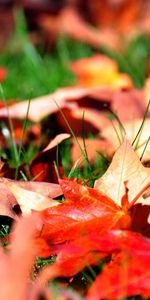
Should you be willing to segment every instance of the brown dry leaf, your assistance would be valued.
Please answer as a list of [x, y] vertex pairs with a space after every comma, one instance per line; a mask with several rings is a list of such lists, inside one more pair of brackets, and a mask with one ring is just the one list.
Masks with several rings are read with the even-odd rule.
[[[33, 203], [29, 201], [26, 204], [26, 199], [25, 202], [25, 206], [29, 202], [29, 206], [35, 205], [34, 209], [38, 204], [37, 201], [41, 200], [42, 202], [42, 197], [48, 201], [43, 203], [47, 203], [47, 205], [51, 202], [51, 198], [55, 198], [61, 195], [62, 191], [59, 185], [51, 183], [41, 182], [32, 182], [14, 181], [4, 178], [0, 178], [0, 192], [1, 190], [0, 197], [0, 215], [7, 216], [12, 217], [10, 218], [16, 219], [17, 215], [14, 208], [17, 204], [19, 204], [16, 197], [12, 193], [9, 187], [12, 186], [13, 185], [17, 192], [19, 187], [19, 191], [23, 191], [22, 195], [27, 192], [28, 198], [30, 192], [32, 197], [33, 196], [35, 200], [35, 201], [34, 205]], [[35, 196], [39, 196], [39, 200], [35, 198]], [[20, 204], [21, 203], [22, 203], [20, 199]], [[8, 188], [7, 183], [9, 186]]]
[[[29, 27], [37, 29], [37, 32], [32, 33], [32, 39], [35, 43], [39, 43], [42, 37], [43, 37], [45, 43], [46, 49], [50, 49], [52, 45], [56, 44], [57, 38], [62, 34], [89, 44], [93, 47], [98, 48], [102, 45], [113, 48], [123, 49], [125, 42], [134, 35], [138, 34], [142, 32], [150, 33], [149, 26], [149, 13], [150, 9], [149, 0], [118, 0], [120, 1], [112, 0], [103, 1], [97, 0], [89, 1], [74, 0], [72, 1], [61, 1], [58, 3], [54, 3], [57, 1], [35, 1], [31, 5], [30, 1], [23, 1], [25, 6], [26, 15], [29, 22]], [[40, 36], [38, 33], [40, 27]]]
[[40, 220], [36, 216], [32, 216], [32, 218], [22, 218], [15, 224], [15, 228], [13, 234], [13, 240], [11, 246], [11, 251], [8, 253], [4, 252], [4, 249], [0, 248], [0, 291], [1, 299], [10, 300], [8, 299], [17, 300], [21, 300], [19, 299], [26, 300], [27, 298], [27, 294], [30, 295], [32, 285], [29, 285], [29, 278], [32, 267], [34, 263], [35, 257], [37, 251], [34, 239], [34, 235], [36, 227], [36, 223]]
[[69, 138], [70, 136], [70, 134], [64, 133], [60, 134], [59, 134], [51, 141], [50, 142], [42, 152], [48, 151], [49, 150], [53, 148], [58, 146], [61, 142]]
[[[119, 41], [118, 37], [113, 29], [108, 28], [103, 30], [99, 30], [93, 27], [91, 27], [89, 23], [83, 19], [83, 18], [79, 13], [77, 9], [70, 7], [66, 7], [56, 16], [48, 15], [50, 16], [44, 15], [39, 19], [39, 26], [42, 28], [46, 35], [48, 40], [50, 41], [50, 37], [52, 37], [52, 39], [56, 39], [60, 34], [63, 35], [67, 35], [72, 38], [91, 45], [96, 48], [98, 48], [102, 45], [106, 45], [109, 47], [113, 48], [117, 48], [119, 43]], [[69, 25], [71, 24], [72, 26]]]
[[[27, 181], [26, 182], [22, 181], [13, 181], [17, 186], [18, 186], [22, 188], [33, 192], [36, 192], [43, 195], [44, 196], [52, 198], [55, 198], [61, 195], [62, 193], [61, 189], [59, 184], [45, 182], [41, 182]], [[9, 180], [11, 183], [12, 181]]]
[[127, 121], [131, 121], [134, 119], [141, 118], [143, 117], [147, 106], [147, 101], [144, 92], [144, 90], [140, 90], [132, 89], [134, 90], [126, 91], [118, 91], [115, 93], [113, 95], [111, 103], [111, 107], [112, 111], [116, 113], [122, 123], [126, 122]]
[[[84, 123], [85, 133], [88, 134], [88, 133], [97, 134], [103, 132], [108, 127], [112, 128], [112, 123], [108, 117], [111, 111], [111, 118], [113, 115], [113, 111], [118, 117], [122, 124], [128, 121], [133, 121], [133, 119], [137, 119], [143, 118], [146, 107], [146, 102], [144, 96], [143, 91], [134, 90], [128, 91], [117, 91], [115, 92], [111, 90], [101, 90], [100, 92], [90, 94], [86, 97], [81, 97], [76, 101], [77, 109], [63, 108], [63, 111], [66, 116], [69, 123], [77, 136], [82, 135], [83, 117], [83, 111], [84, 113]], [[57, 120], [62, 128], [68, 133], [68, 129], [66, 123], [60, 112], [57, 112]], [[70, 102], [72, 101], [70, 100], [65, 103]], [[129, 106], [130, 108], [130, 114], [129, 111]]]
[[57, 206], [60, 203], [54, 200], [49, 197], [43, 195], [37, 192], [26, 190], [18, 186], [15, 182], [8, 180], [5, 178], [2, 179], [2, 181], [11, 192], [14, 196], [16, 200], [17, 204], [19, 204], [21, 210], [23, 215], [27, 215], [31, 213], [32, 210], [39, 211], [43, 210], [49, 207]]
[[[67, 35], [73, 38], [89, 44], [97, 48], [103, 45], [113, 48], [123, 49], [124, 44], [133, 36], [143, 32], [150, 34], [149, 17], [150, 7], [149, 0], [120, 0], [122, 1], [110, 0], [102, 1], [96, 0], [92, 1], [89, 0], [85, 1], [73, 1], [73, 5], [69, 0], [69, 5], [66, 4], [64, 8], [55, 15], [49, 14], [43, 14], [41, 18], [38, 18], [38, 25], [43, 31], [47, 41], [51, 45], [52, 42], [56, 42], [57, 37], [60, 35]], [[92, 28], [91, 24], [96, 26]]]
[[11, 218], [15, 219], [17, 216], [13, 210], [13, 208], [17, 203], [15, 199], [9, 191], [8, 193], [8, 190], [6, 186], [0, 182], [0, 216], [7, 216]]
[[[41, 295], [48, 300], [55, 298], [54, 294], [50, 287], [48, 287], [48, 282], [60, 275], [59, 266], [54, 265], [47, 268], [42, 268], [41, 272], [38, 275], [35, 271], [35, 264], [34, 264], [39, 252], [40, 246], [38, 242], [39, 241], [38, 237], [35, 239], [37, 232], [37, 226], [42, 227], [42, 222], [40, 216], [31, 215], [31, 216], [19, 218], [15, 223], [10, 238], [11, 242], [8, 247], [7, 253], [1, 246], [0, 249], [0, 295], [2, 300], [35, 300], [40, 299]], [[63, 297], [63, 292], [62, 294], [60, 290], [60, 295], [59, 299], [69, 299]]]
[[132, 81], [128, 75], [119, 72], [118, 69], [117, 63], [113, 60], [104, 55], [100, 54], [97, 54], [93, 56], [88, 58], [83, 58], [76, 61], [71, 64], [71, 69], [77, 76], [78, 80], [78, 84], [81, 86], [87, 87], [102, 86], [116, 88], [114, 89], [121, 88], [130, 89], [132, 86]]
[[[125, 182], [127, 182], [128, 194], [130, 203], [138, 194], [150, 181], [150, 169], [143, 166], [138, 157], [134, 151], [129, 141], [125, 139], [124, 143], [119, 147], [114, 156], [111, 164], [106, 172], [100, 179], [96, 180], [95, 184], [95, 188], [99, 190], [105, 194], [113, 200], [119, 205], [121, 205], [121, 199], [125, 193]], [[142, 203], [143, 205], [150, 204], [150, 197], [147, 197], [144, 201], [144, 197], [140, 197], [137, 203]]]
[[[136, 153], [137, 153], [139, 157], [143, 156], [142, 160], [145, 161], [150, 161], [150, 143], [148, 142], [150, 135], [149, 129], [150, 127], [150, 119], [148, 118], [147, 118], [144, 123], [143, 127], [139, 136], [137, 139], [137, 142], [135, 142], [134, 146], [136, 146]], [[102, 134], [102, 137], [106, 139], [111, 144], [111, 148], [115, 151], [120, 144], [120, 142], [122, 139], [122, 134], [124, 137], [124, 132], [119, 127], [118, 123], [114, 122], [113, 122], [117, 132], [117, 135], [112, 125], [107, 127], [101, 130]], [[133, 117], [133, 120], [128, 122], [123, 123], [123, 125], [126, 135], [131, 142], [133, 142], [141, 126], [143, 119], [134, 119]], [[148, 143], [146, 147], [146, 145], [147, 141]]]
[[[138, 117], [138, 118], [142, 117], [145, 111], [146, 105], [146, 101], [145, 96], [143, 91], [136, 90], [126, 91], [121, 91], [119, 90], [115, 91], [111, 88], [105, 88], [101, 87], [89, 88], [68, 87], [66, 88], [59, 89], [52, 94], [35, 99], [31, 101], [28, 117], [31, 121], [39, 122], [41, 120], [45, 117], [53, 113], [59, 112], [59, 108], [62, 109], [67, 109], [71, 111], [72, 114], [77, 113], [78, 108], [83, 109], [81, 110], [90, 109], [94, 113], [96, 110], [98, 114], [100, 110], [108, 110], [108, 108], [116, 112], [121, 121], [127, 121]], [[9, 106], [9, 113], [12, 118], [25, 118], [28, 105], [28, 101], [25, 101]], [[0, 108], [0, 117], [8, 116], [8, 112], [6, 108]], [[128, 109], [128, 108], [130, 105], [130, 115]], [[82, 121], [83, 114], [82, 112], [82, 117], [80, 118]], [[90, 119], [93, 121], [93, 118]]]
[[[90, 93], [98, 91], [100, 89], [94, 88], [86, 89], [84, 88], [72, 87], [59, 89], [57, 91], [52, 94], [44, 96], [34, 99], [31, 101], [28, 115], [28, 119], [34, 122], [38, 122], [40, 121], [45, 117], [53, 113], [57, 112], [60, 108], [64, 108], [62, 107], [66, 106], [66, 101], [71, 99], [73, 102], [70, 103], [70, 107], [74, 108], [74, 100], [75, 101], [79, 98], [84, 97]], [[26, 116], [27, 111], [28, 107], [28, 101], [23, 101], [9, 106], [9, 113], [12, 118], [24, 119]], [[0, 111], [0, 117], [7, 117], [8, 115], [8, 110], [5, 108], [1, 108]], [[67, 103], [67, 107], [69, 107], [69, 103]]]

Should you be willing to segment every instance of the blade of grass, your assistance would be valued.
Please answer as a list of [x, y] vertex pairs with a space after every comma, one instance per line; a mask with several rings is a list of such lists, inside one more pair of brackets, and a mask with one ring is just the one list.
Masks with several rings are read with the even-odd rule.
[[23, 145], [24, 136], [27, 125], [27, 121], [30, 107], [31, 99], [31, 97], [30, 97], [28, 102], [27, 113], [26, 111], [25, 121], [24, 119], [22, 134], [19, 148], [18, 153], [18, 161], [15, 174], [15, 180], [17, 179], [18, 175], [19, 166], [21, 157], [21, 153]]
[[132, 143], [132, 145], [133, 147], [136, 141], [135, 150], [137, 150], [139, 142], [142, 132], [144, 125], [145, 122], [147, 117], [150, 105], [150, 100], [149, 100], [146, 110], [144, 114], [142, 122], [140, 127]]
[[142, 160], [147, 147], [150, 140], [150, 135], [146, 143], [140, 158], [140, 160]]
[[124, 127], [119, 118], [115, 112], [111, 111], [111, 109], [108, 109], [108, 111], [113, 118], [117, 121], [119, 127], [121, 139], [120, 138], [118, 133], [112, 121], [113, 120], [110, 120], [117, 136], [119, 140], [120, 143], [122, 143], [124, 139], [125, 134], [126, 136], [126, 132], [124, 128]]
[[38, 174], [31, 179], [31, 181], [34, 181], [41, 176], [44, 172], [44, 170], [41, 170]]
[[79, 157], [77, 161], [75, 162], [70, 171], [68, 175], [68, 178], [70, 178], [74, 175], [73, 174], [77, 168], [80, 163], [81, 163], [81, 158], [83, 157]]
[[54, 166], [58, 179], [60, 179], [61, 178], [58, 165], [56, 161], [53, 162]]
[[84, 118], [85, 120], [84, 116], [85, 118], [85, 113], [83, 110], [82, 123], [82, 134], [83, 144], [84, 152], [86, 156], [88, 164], [88, 165], [90, 168], [91, 171], [91, 168], [88, 156], [87, 149], [85, 141], [85, 125]]
[[81, 152], [81, 153], [83, 156], [86, 162], [89, 164], [85, 151], [83, 150], [75, 134], [74, 133], [74, 132], [69, 123], [65, 115], [62, 110], [58, 104], [55, 100], [53, 100], [58, 108], [68, 128], [73, 137], [77, 144]]
[[28, 181], [28, 179], [25, 174], [24, 174], [22, 170], [20, 170], [20, 173], [24, 181]]

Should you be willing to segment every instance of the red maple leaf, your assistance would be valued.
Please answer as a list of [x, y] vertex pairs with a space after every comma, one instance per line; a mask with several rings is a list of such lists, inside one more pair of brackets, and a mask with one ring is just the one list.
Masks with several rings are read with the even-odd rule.
[[[146, 191], [150, 186], [150, 172], [148, 168], [143, 167], [139, 159], [133, 150], [129, 142], [126, 140], [117, 151], [109, 168], [103, 177], [96, 181], [95, 188], [90, 188], [86, 186], [67, 179], [59, 181], [62, 190], [65, 198], [64, 202], [54, 207], [51, 207], [40, 212], [39, 213], [42, 219], [43, 224], [42, 231], [40, 227], [38, 232], [41, 232], [40, 238], [43, 240], [43, 244], [45, 248], [45, 252], [41, 253], [42, 256], [56, 252], [55, 246], [87, 235], [95, 231], [99, 234], [103, 234], [111, 229], [130, 229], [141, 232], [144, 234], [149, 235], [149, 223], [148, 219], [149, 211], [149, 195]], [[140, 214], [140, 219], [136, 217]]]

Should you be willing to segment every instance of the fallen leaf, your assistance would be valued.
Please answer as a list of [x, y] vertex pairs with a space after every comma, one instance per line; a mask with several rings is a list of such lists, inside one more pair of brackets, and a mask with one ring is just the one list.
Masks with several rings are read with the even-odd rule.
[[[144, 90], [140, 90], [132, 89], [129, 91], [119, 91], [119, 90], [115, 93], [113, 95], [112, 102], [111, 100], [112, 105], [111, 106], [112, 112], [116, 113], [122, 123], [129, 121], [133, 121], [133, 119], [143, 118], [145, 112], [147, 107], [147, 102], [146, 98], [144, 94]], [[130, 108], [130, 114], [129, 111], [129, 106]]]
[[[72, 276], [83, 269], [89, 265], [96, 265], [101, 260], [109, 256], [111, 261], [111, 255], [112, 257], [112, 263], [118, 253], [122, 251], [126, 254], [127, 251], [130, 251], [135, 257], [142, 254], [144, 257], [144, 253], [150, 254], [150, 247], [149, 240], [143, 237], [138, 234], [131, 231], [111, 230], [102, 235], [97, 232], [93, 230], [93, 232], [69, 242], [69, 243], [62, 245], [58, 246], [58, 254], [56, 260], [56, 264], [63, 269], [61, 276]], [[69, 265], [66, 271], [65, 267], [65, 263]], [[144, 267], [142, 270], [143, 274], [145, 272]], [[57, 250], [57, 244], [56, 246], [56, 252]], [[129, 276], [128, 278], [129, 282], [130, 280]], [[88, 260], [91, 259], [91, 261]]]
[[44, 152], [58, 146], [61, 142], [69, 138], [70, 136], [70, 134], [63, 133], [58, 135], [51, 141], [50, 142], [43, 151]]
[[[150, 143], [148, 142], [149, 138], [149, 131], [150, 121], [148, 117], [144, 122], [144, 123], [142, 127], [141, 132], [137, 138], [137, 139], [134, 144], [134, 146], [139, 157], [139, 158], [142, 157], [142, 161], [149, 161], [150, 159]], [[124, 135], [122, 128], [121, 131], [117, 122], [113, 122], [117, 132], [117, 135], [112, 125], [105, 128], [101, 130], [102, 137], [111, 144], [111, 149], [114, 149], [114, 151], [117, 149], [120, 143], [120, 140], [122, 140], [122, 135]], [[127, 136], [131, 143], [133, 142], [140, 129], [143, 119], [134, 119], [134, 117], [132, 121], [124, 122], [123, 125], [124, 130]], [[146, 145], [147, 141], [148, 143], [146, 147]]]
[[111, 164], [105, 174], [95, 182], [95, 188], [88, 188], [88, 187], [71, 180], [60, 180], [59, 182], [65, 198], [65, 201], [56, 207], [52, 207], [41, 212], [40, 215], [44, 226], [42, 230], [41, 238], [46, 241], [46, 252], [50, 241], [52, 254], [53, 245], [61, 244], [67, 241], [73, 240], [80, 236], [86, 235], [94, 230], [102, 234], [111, 229], [129, 229], [140, 232], [145, 235], [149, 236], [150, 232], [149, 216], [150, 212], [150, 203], [148, 190], [150, 187], [150, 173], [149, 168], [145, 168], [140, 161], [130, 144], [128, 140], [125, 140], [115, 154]]
[[[50, 142], [46, 147], [47, 148], [43, 149], [35, 158], [34, 157], [30, 164], [30, 170], [32, 178], [34, 178], [35, 181], [42, 181], [49, 182], [58, 183], [58, 175], [55, 168], [54, 163], [58, 158], [57, 157], [57, 153], [58, 145], [62, 142], [70, 137], [70, 134], [63, 133], [58, 135], [52, 140]], [[60, 173], [63, 172], [61, 162], [59, 158], [59, 163], [58, 170]]]
[[13, 209], [13, 208], [16, 204], [16, 202], [14, 198], [14, 197], [11, 196], [11, 193], [8, 193], [8, 191], [6, 187], [4, 187], [6, 186], [0, 183], [0, 188], [1, 192], [0, 197], [0, 216], [7, 216], [13, 219], [15, 219], [17, 217]]
[[[22, 192], [20, 197], [26, 197], [26, 196], [31, 197], [30, 198], [26, 204], [26, 198], [24, 201], [24, 206], [28, 205], [27, 206], [27, 210], [33, 206], [34, 208], [38, 207], [38, 197], [43, 200], [46, 199], [47, 205], [51, 202], [50, 198], [55, 198], [61, 195], [62, 191], [59, 185], [50, 183], [42, 182], [30, 182], [16, 181], [12, 181], [6, 178], [0, 178], [0, 188], [1, 192], [0, 197], [0, 215], [3, 216], [8, 216], [13, 219], [16, 219], [18, 215], [15, 209], [15, 206], [20, 203], [23, 207], [23, 205], [20, 199], [19, 203], [17, 200], [5, 183], [6, 182], [11, 185], [12, 184], [14, 189], [17, 191], [20, 187]], [[32, 196], [33, 196], [35, 200], [35, 201], [34, 205], [32, 202]], [[31, 192], [30, 196], [29, 196], [28, 191], [29, 193]], [[27, 195], [25, 196], [27, 190]], [[44, 202], [42, 205], [46, 202], [44, 200]], [[20, 189], [19, 189], [19, 193], [20, 193]], [[18, 198], [18, 193], [17, 196]]]
[[[113, 132], [112, 123], [112, 117], [114, 122], [114, 114], [117, 116], [123, 126], [126, 122], [131, 121], [133, 122], [133, 119], [142, 119], [144, 115], [147, 106], [145, 97], [143, 91], [138, 90], [122, 91], [115, 91], [106, 89], [102, 89], [100, 92], [96, 91], [87, 95], [83, 97], [79, 97], [76, 101], [77, 108], [74, 109], [67, 107], [67, 103], [72, 103], [71, 99], [66, 101], [66, 106], [62, 110], [66, 117], [74, 132], [78, 136], [83, 134], [83, 112], [84, 114], [84, 126], [85, 134], [90, 134], [88, 133], [96, 134], [100, 133], [100, 135], [109, 127]], [[68, 133], [68, 129], [66, 123], [60, 112], [57, 112], [56, 116], [59, 123], [61, 127]], [[130, 106], [130, 115], [128, 109]], [[117, 125], [118, 128], [118, 122], [115, 122]]]
[[[85, 19], [83, 19], [79, 13], [78, 8], [72, 7], [69, 4], [69, 7], [65, 7], [57, 16], [49, 15], [42, 15], [39, 19], [39, 25], [43, 30], [47, 37], [47, 39], [50, 43], [50, 35], [53, 39], [53, 41], [56, 41], [57, 37], [61, 34], [62, 35], [66, 35], [76, 40], [89, 44], [95, 48], [99, 48], [102, 45], [107, 45], [108, 47], [117, 48], [119, 41], [118, 37], [115, 33], [113, 29], [110, 28], [106, 30], [105, 28], [101, 30], [97, 30], [96, 28], [92, 28], [88, 22], [87, 23]], [[73, 24], [70, 27], [69, 24]]]
[[[89, 1], [84, 2], [80, 1], [72, 1], [68, 3], [54, 4], [49, 2], [35, 3], [25, 5], [27, 20], [29, 23], [29, 28], [31, 25], [36, 29], [37, 40], [41, 39], [38, 33], [39, 27], [42, 34], [46, 48], [50, 49], [56, 42], [60, 35], [64, 35], [88, 44], [95, 48], [99, 48], [101, 46], [105, 46], [117, 49], [123, 49], [125, 44], [134, 36], [142, 32], [149, 34], [149, 9], [150, 11], [149, 1], [136, 0], [136, 4], [134, 0], [125, 0], [121, 1], [107, 0], [105, 2], [94, 0], [92, 3]], [[127, 31], [129, 35], [125, 35]], [[68, 25], [72, 24], [72, 26]]]
[[13, 240], [11, 245], [11, 249], [10, 253], [4, 253], [4, 249], [0, 248], [0, 291], [1, 299], [7, 300], [11, 298], [13, 300], [26, 300], [27, 295], [31, 290], [31, 285], [29, 288], [29, 277], [35, 258], [36, 252], [36, 248], [35, 243], [33, 238], [36, 227], [35, 225], [37, 221], [37, 217], [32, 216], [32, 218], [20, 219], [15, 226], [13, 233]]
[[16, 200], [17, 204], [19, 204], [22, 214], [25, 215], [31, 214], [32, 209], [33, 210], [40, 211], [49, 207], [54, 206], [59, 204], [60, 203], [54, 200], [49, 197], [43, 195], [37, 192], [30, 191], [18, 186], [15, 182], [8, 180], [5, 178], [1, 179], [1, 180], [11, 192], [14, 196]]
[[97, 54], [93, 56], [88, 58], [83, 58], [72, 63], [70, 69], [76, 74], [78, 79], [78, 83], [80, 86], [89, 87], [97, 86], [110, 87], [117, 89], [117, 88], [121, 88], [128, 89], [132, 88], [132, 82], [130, 78], [127, 74], [119, 73], [117, 63], [113, 60], [104, 55], [100, 54]]
[[[58, 272], [56, 276], [63, 277], [68, 277], [73, 276], [87, 267], [94, 266], [98, 264], [100, 260], [107, 257], [107, 262], [103, 263], [103, 269], [93, 282], [87, 294], [86, 299], [96, 300], [105, 298], [118, 299], [122, 297], [140, 295], [145, 297], [149, 297], [149, 287], [150, 273], [148, 267], [150, 263], [150, 240], [138, 234], [131, 231], [112, 230], [107, 232], [104, 234], [100, 234], [94, 229], [92, 233], [88, 232], [87, 235], [78, 238], [66, 244], [60, 245], [55, 248], [58, 253], [54, 266]], [[44, 280], [48, 280], [51, 271], [51, 267], [48, 267], [44, 273]]]
[[49, 250], [49, 255], [55, 253], [55, 245], [60, 244], [86, 234], [91, 231], [96, 229], [101, 233], [105, 232], [109, 229], [116, 226], [124, 214], [124, 213], [118, 205], [105, 195], [101, 194], [98, 190], [91, 188], [78, 184], [71, 180], [60, 180], [60, 185], [62, 190], [65, 197], [65, 201], [56, 207], [52, 207], [43, 211], [39, 212], [41, 218], [43, 223], [42, 232], [40, 227], [38, 232], [41, 232], [40, 239], [46, 241], [45, 246], [43, 242], [43, 253], [40, 254], [43, 256], [47, 255]]
[[[85, 111], [85, 122], [90, 123], [89, 127], [98, 132], [98, 131], [104, 127], [101, 123], [102, 119], [98, 116], [101, 111], [110, 112], [117, 114], [121, 122], [126, 122], [135, 118], [142, 118], [146, 109], [147, 104], [146, 101], [144, 91], [137, 90], [125, 91], [115, 91], [109, 88], [105, 89], [101, 87], [87, 88], [81, 88], [73, 87], [71, 88], [65, 88], [57, 90], [52, 94], [32, 100], [30, 106], [28, 117], [28, 119], [35, 122], [39, 122], [41, 120], [45, 117], [54, 113], [56, 114], [57, 120], [62, 128], [65, 128], [66, 133], [66, 123], [62, 117], [60, 110], [60, 108], [63, 112], [67, 111], [67, 118], [69, 123], [75, 127], [75, 123], [77, 122], [81, 124], [83, 117], [83, 111]], [[9, 113], [12, 118], [19, 118], [21, 119], [26, 118], [26, 114], [28, 105], [28, 101], [25, 101], [9, 106]], [[8, 117], [8, 110], [5, 108], [0, 108], [0, 117]], [[108, 119], [105, 115], [105, 125], [110, 124], [110, 120], [108, 123]], [[92, 118], [95, 113], [98, 119]], [[128, 109], [129, 105], [131, 110], [129, 115]], [[76, 136], [80, 134], [75, 131]], [[91, 119], [90, 116], [90, 111], [91, 113]], [[102, 118], [104, 119], [104, 115]]]
[[117, 1], [109, 0], [111, 1], [107, 0], [104, 2], [94, 1], [93, 6], [91, 5], [90, 0], [88, 5], [91, 12], [92, 18], [93, 23], [99, 28], [104, 27], [111, 27], [115, 28], [115, 31], [125, 34], [127, 30], [129, 33], [135, 25], [140, 15], [140, 13], [143, 8], [143, 1], [139, 0], [135, 2], [134, 0]]
[[[150, 240], [145, 240], [140, 237], [130, 234], [126, 233], [126, 238], [124, 238], [124, 233], [120, 239], [120, 243], [119, 243], [121, 252], [113, 257], [113, 259], [111, 262], [104, 266], [102, 273], [98, 275], [96, 279], [90, 288], [87, 295], [86, 300], [97, 300], [106, 298], [113, 299], [118, 299], [126, 297], [138, 295], [148, 298], [150, 295], [149, 283], [150, 281], [150, 273], [149, 269], [150, 261]], [[121, 239], [124, 240], [123, 245]], [[135, 241], [135, 244], [132, 242]]]
[[[137, 155], [134, 151], [129, 141], [125, 139], [124, 143], [119, 147], [114, 156], [111, 164], [106, 172], [100, 179], [96, 180], [94, 187], [106, 195], [119, 205], [121, 205], [121, 200], [125, 192], [125, 187], [124, 183], [127, 182], [128, 194], [130, 204], [132, 201], [139, 193], [150, 181], [150, 172], [149, 168], [144, 167], [140, 161]], [[137, 202], [144, 204], [149, 204], [149, 198], [146, 199], [146, 202], [141, 196]]]
[[[76, 100], [76, 99], [89, 93], [90, 92], [86, 89], [82, 88], [78, 88], [72, 87], [74, 88], [63, 88], [58, 90], [52, 94], [41, 97], [34, 99], [31, 100], [28, 116], [28, 119], [34, 122], [38, 122], [44, 118], [45, 117], [57, 111], [61, 108], [65, 106], [65, 100], [70, 99]], [[25, 119], [27, 111], [29, 103], [28, 101], [24, 101], [11, 105], [8, 107], [10, 116], [13, 118]], [[0, 117], [7, 117], [8, 115], [8, 110], [5, 108], [1, 108], [0, 111]], [[90, 89], [91, 92], [97, 90], [97, 88]]]
[[[38, 253], [38, 244], [36, 243], [35, 236], [37, 225], [41, 224], [41, 219], [34, 215], [26, 217], [21, 217], [15, 224], [12, 231], [11, 236], [11, 242], [7, 248], [9, 251], [5, 252], [4, 249], [0, 248], [0, 291], [1, 299], [7, 300], [11, 298], [13, 300], [28, 300], [37, 300], [41, 295], [47, 295], [47, 299], [51, 299], [53, 297], [53, 293], [50, 288], [51, 287], [47, 288], [48, 281], [56, 277], [58, 273], [59, 268], [56, 266], [52, 266], [48, 268], [49, 274], [48, 279], [46, 276], [46, 269], [42, 270], [42, 271], [38, 278], [35, 272], [35, 267], [34, 263]], [[61, 296], [61, 290], [60, 293]]]

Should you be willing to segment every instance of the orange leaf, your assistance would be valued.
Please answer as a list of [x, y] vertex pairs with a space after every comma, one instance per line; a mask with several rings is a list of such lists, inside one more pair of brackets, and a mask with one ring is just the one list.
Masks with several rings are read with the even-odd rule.
[[87, 87], [99, 86], [117, 88], [123, 88], [130, 89], [132, 86], [132, 82], [130, 78], [127, 74], [123, 74], [119, 73], [117, 65], [117, 63], [111, 59], [106, 56], [98, 54], [94, 56], [89, 58], [83, 58], [79, 60], [72, 63], [71, 66], [71, 70], [76, 74], [78, 79], [79, 85]]
[[30, 292], [29, 283], [29, 277], [35, 257], [36, 253], [36, 248], [35, 243], [33, 237], [35, 231], [37, 219], [34, 215], [32, 218], [21, 219], [16, 225], [13, 234], [13, 239], [10, 253], [6, 254], [0, 247], [0, 291], [1, 299], [9, 300], [10, 298], [13, 300], [26, 300], [27, 290]]

